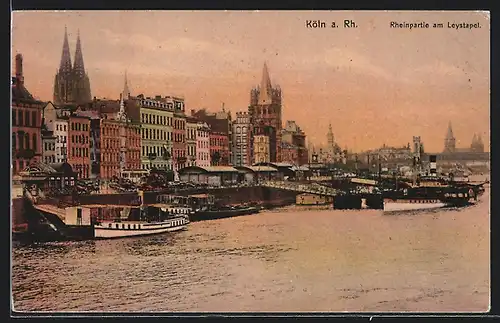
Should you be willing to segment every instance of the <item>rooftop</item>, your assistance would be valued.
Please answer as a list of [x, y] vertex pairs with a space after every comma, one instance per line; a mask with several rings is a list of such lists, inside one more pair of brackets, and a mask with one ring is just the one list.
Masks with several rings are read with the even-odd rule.
[[190, 170], [199, 170], [211, 173], [231, 172], [237, 172], [239, 171], [235, 168], [230, 166], [209, 166], [205, 167], [195, 166], [189, 166], [180, 170], [180, 172], [186, 172]]
[[277, 172], [277, 169], [273, 167], [269, 166], [238, 166], [235, 168], [240, 169], [248, 169], [254, 172]]

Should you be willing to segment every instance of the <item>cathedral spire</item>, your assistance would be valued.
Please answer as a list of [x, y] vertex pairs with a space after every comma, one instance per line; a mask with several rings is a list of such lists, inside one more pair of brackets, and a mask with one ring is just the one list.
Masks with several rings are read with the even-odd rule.
[[76, 48], [75, 55], [74, 68], [75, 74], [76, 74], [82, 78], [85, 74], [84, 64], [82, 50], [81, 46], [80, 33], [78, 29], [77, 38]]
[[447, 139], [451, 139], [455, 137], [454, 136], [453, 134], [451, 121], [449, 121], [449, 123], [446, 137]]
[[130, 91], [128, 85], [127, 72], [125, 69], [124, 83], [124, 87], [122, 95], [124, 100], [128, 99], [130, 96]]
[[444, 152], [455, 152], [455, 145], [456, 141], [454, 136], [452, 128], [451, 122], [450, 120], [448, 127], [447, 133], [444, 142]]
[[477, 139], [478, 144], [483, 145], [483, 143], [481, 134], [478, 134]]
[[64, 40], [63, 43], [62, 54], [60, 64], [59, 72], [61, 72], [64, 74], [71, 72], [71, 56], [69, 46], [67, 31], [67, 27], [65, 26]]
[[117, 114], [117, 119], [121, 121], [125, 121], [127, 120], [127, 116], [124, 103], [124, 99], [125, 99], [121, 93], [120, 96], [120, 106], [119, 111]]
[[478, 137], [476, 133], [474, 133], [472, 140], [471, 147], [474, 148], [478, 143]]
[[334, 143], [334, 135], [332, 129], [331, 122], [329, 125], [327, 136], [328, 145], [329, 147], [333, 147]]
[[261, 82], [260, 86], [259, 103], [260, 104], [270, 104], [272, 100], [271, 101], [272, 93], [272, 87], [268, 70], [267, 64], [265, 61], [264, 63]]

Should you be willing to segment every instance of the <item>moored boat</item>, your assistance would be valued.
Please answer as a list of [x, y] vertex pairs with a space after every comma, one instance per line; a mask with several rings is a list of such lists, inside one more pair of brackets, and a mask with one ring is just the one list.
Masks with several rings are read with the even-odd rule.
[[133, 214], [129, 214], [125, 220], [119, 218], [110, 220], [98, 220], [93, 224], [94, 232], [94, 237], [98, 239], [117, 238], [157, 234], [185, 229], [190, 222], [189, 215], [192, 211], [190, 207], [176, 206], [170, 206], [159, 204], [158, 205], [144, 206], [140, 208], [140, 212], [136, 213], [138, 220]]
[[384, 212], [409, 211], [433, 209], [447, 207], [459, 207], [474, 204], [477, 200], [477, 195], [473, 189], [467, 187], [447, 186], [421, 186], [417, 187], [406, 188], [402, 190], [386, 192], [384, 194]]
[[254, 206], [227, 206], [221, 207], [210, 206], [206, 207], [203, 207], [194, 211], [194, 213], [190, 217], [191, 221], [196, 221], [218, 219], [238, 216], [247, 215], [258, 213], [260, 209]]
[[149, 235], [175, 231], [185, 229], [187, 224], [190, 222], [187, 216], [179, 215], [160, 222], [127, 221], [105, 221], [94, 224], [94, 234], [96, 239], [119, 238], [125, 237]]
[[447, 204], [438, 199], [414, 198], [409, 198], [407, 199], [384, 199], [384, 209], [383, 207], [384, 212], [412, 211], [418, 210], [433, 209], [445, 207], [447, 206]]

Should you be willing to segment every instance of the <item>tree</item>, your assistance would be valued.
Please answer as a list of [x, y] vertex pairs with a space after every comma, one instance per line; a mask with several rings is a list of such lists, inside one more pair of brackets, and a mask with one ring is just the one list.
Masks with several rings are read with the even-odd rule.
[[164, 147], [162, 147], [163, 153], [163, 159], [165, 160], [169, 160], [171, 159], [171, 155], [169, 151]]
[[30, 165], [33, 158], [37, 155], [35, 151], [32, 149], [25, 149], [18, 151], [18, 153], [16, 155], [17, 158], [21, 158], [29, 160], [28, 161], [27, 165]]
[[157, 155], [156, 157], [156, 153], [149, 153], [148, 156], [148, 158], [150, 162], [150, 168], [152, 168], [152, 161], [156, 159]]
[[213, 165], [217, 165], [219, 162], [221, 158], [220, 152], [216, 151], [212, 154], [211, 159], [212, 159], [212, 163]]

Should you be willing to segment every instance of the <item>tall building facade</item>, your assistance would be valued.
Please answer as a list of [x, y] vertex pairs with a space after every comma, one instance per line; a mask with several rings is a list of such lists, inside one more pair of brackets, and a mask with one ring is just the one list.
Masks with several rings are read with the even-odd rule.
[[73, 171], [77, 173], [79, 178], [89, 178], [90, 176], [91, 165], [90, 154], [90, 118], [74, 114], [69, 117], [69, 123], [68, 139], [68, 156], [67, 161], [72, 167]]
[[121, 146], [121, 135], [120, 130], [122, 129], [120, 120], [108, 119], [106, 115], [105, 117], [100, 119], [100, 140], [101, 144], [100, 155], [101, 158], [100, 163], [100, 178], [106, 179], [110, 179], [115, 176], [120, 176], [120, 170], [121, 166], [120, 161], [122, 144]]
[[[232, 127], [232, 117], [230, 112], [226, 112], [223, 104], [222, 107], [218, 112], [210, 113], [203, 109], [196, 111], [191, 109], [191, 115], [200, 121], [208, 124], [212, 138], [218, 137], [221, 140], [212, 141], [211, 146], [220, 148], [212, 148], [211, 159], [213, 159], [212, 153], [216, 150], [223, 154], [216, 164], [223, 165], [231, 165], [233, 161], [232, 156], [233, 137], [232, 134], [233, 130]], [[224, 148], [218, 144], [221, 142], [225, 142], [228, 146]], [[225, 136], [227, 138], [222, 138], [221, 136]]]
[[211, 166], [228, 166], [230, 161], [229, 146], [229, 139], [226, 133], [223, 133], [211, 131], [209, 135], [210, 145]]
[[197, 145], [197, 140], [198, 122], [195, 118], [187, 117], [186, 120], [186, 158], [187, 156], [186, 166], [196, 166], [197, 152], [196, 153]]
[[238, 166], [250, 165], [250, 123], [250, 115], [246, 112], [237, 112], [235, 120], [233, 121], [232, 132], [233, 139], [232, 142], [232, 149], [233, 165]]
[[43, 122], [47, 129], [52, 132], [56, 138], [55, 149], [55, 153], [56, 163], [61, 163], [66, 162], [67, 158], [68, 137], [69, 127], [68, 120], [68, 116], [70, 112], [56, 107], [52, 102], [48, 102], [43, 109]]
[[257, 135], [253, 137], [254, 141], [254, 149], [253, 153], [254, 159], [254, 163], [258, 163], [267, 162], [267, 163], [272, 162], [270, 158], [271, 155], [270, 150], [271, 146], [270, 145], [270, 138], [267, 136], [261, 135]]
[[56, 143], [56, 138], [54, 135], [53, 131], [50, 131], [45, 128], [46, 129], [42, 129], [41, 133], [42, 147], [43, 162], [47, 164], [52, 164], [56, 163], [55, 147]]
[[286, 162], [295, 165], [303, 165], [308, 163], [308, 152], [306, 146], [306, 136], [304, 132], [296, 123], [295, 121], [287, 121], [285, 126], [282, 132], [282, 162]]
[[120, 100], [120, 108], [118, 112], [115, 116], [115, 118], [119, 123], [120, 154], [120, 175], [125, 170], [137, 170], [141, 169], [141, 140], [140, 123], [129, 118], [126, 112], [124, 102], [123, 95], [122, 93]]
[[128, 119], [125, 127], [126, 137], [126, 151], [125, 155], [124, 168], [127, 170], [137, 170], [141, 169], [141, 127], [140, 123], [133, 120]]
[[177, 173], [181, 169], [185, 167], [187, 162], [186, 149], [186, 120], [184, 100], [180, 98], [173, 98], [174, 110], [174, 117], [173, 134], [174, 138], [173, 143], [173, 161], [174, 171]]
[[101, 136], [100, 138], [101, 133], [100, 118], [91, 118], [90, 143], [90, 150], [91, 170], [90, 177], [95, 178], [100, 177], [101, 151]]
[[[250, 95], [250, 105], [248, 110], [252, 127], [250, 139], [250, 151], [255, 153], [254, 140], [255, 136], [265, 136], [269, 138], [270, 150], [270, 162], [281, 162], [281, 151], [282, 109], [282, 92], [279, 86], [273, 87], [269, 75], [267, 64], [264, 64], [261, 83], [258, 87], [252, 89]], [[255, 156], [251, 156], [252, 163], [257, 162]]]
[[29, 91], [24, 87], [23, 62], [23, 58], [21, 54], [17, 54], [15, 60], [15, 77], [12, 77], [11, 91], [12, 91], [11, 111], [12, 115], [12, 174], [16, 174], [21, 171], [32, 162], [38, 161], [42, 158], [41, 133], [42, 115], [43, 103], [33, 98]]
[[66, 27], [64, 36], [62, 54], [59, 68], [55, 76], [54, 83], [53, 100], [56, 105], [73, 104], [84, 104], [92, 101], [91, 95], [90, 82], [89, 78], [85, 70], [82, 48], [79, 32], [78, 31], [74, 62], [73, 66], [71, 62], [71, 57]]
[[174, 109], [174, 102], [166, 98], [156, 97], [155, 99], [145, 98], [142, 94], [133, 99], [140, 109], [141, 131], [141, 163], [142, 169], [151, 169], [153, 168], [167, 170], [173, 170], [173, 147]]
[[196, 166], [201, 167], [209, 167], [211, 162], [210, 151], [210, 131], [211, 133], [210, 127], [207, 123], [202, 121], [198, 121], [197, 125], [196, 148]]

